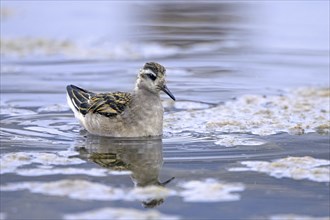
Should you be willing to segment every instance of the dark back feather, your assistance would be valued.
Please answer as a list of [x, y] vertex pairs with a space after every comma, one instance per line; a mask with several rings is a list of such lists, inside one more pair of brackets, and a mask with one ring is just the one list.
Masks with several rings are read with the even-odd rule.
[[131, 99], [131, 95], [128, 93], [120, 92], [95, 94], [95, 93], [85, 90], [73, 85], [68, 85], [67, 89], [70, 99], [76, 109], [85, 116], [88, 112], [97, 113], [103, 115], [107, 117], [114, 117], [123, 112], [128, 105]]

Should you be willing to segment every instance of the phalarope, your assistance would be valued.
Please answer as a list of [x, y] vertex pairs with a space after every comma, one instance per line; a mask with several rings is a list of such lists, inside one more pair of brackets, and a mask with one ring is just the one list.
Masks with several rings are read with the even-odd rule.
[[133, 137], [156, 136], [161, 136], [163, 131], [163, 108], [159, 94], [162, 90], [174, 100], [175, 98], [166, 86], [165, 75], [166, 69], [160, 64], [153, 62], [147, 62], [139, 72], [135, 87], [132, 93], [119, 92], [105, 93], [94, 93], [73, 85], [67, 85], [67, 101], [75, 116], [86, 130], [94, 135], [116, 137]]

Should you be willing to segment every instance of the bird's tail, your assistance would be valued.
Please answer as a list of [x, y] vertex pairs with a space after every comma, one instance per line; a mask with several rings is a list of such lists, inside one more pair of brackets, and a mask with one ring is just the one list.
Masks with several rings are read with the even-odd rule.
[[89, 107], [90, 107], [89, 100], [94, 94], [94, 93], [88, 91], [73, 85], [69, 85], [65, 88], [67, 88], [68, 102], [72, 103], [73, 108], [84, 115], [87, 114]]

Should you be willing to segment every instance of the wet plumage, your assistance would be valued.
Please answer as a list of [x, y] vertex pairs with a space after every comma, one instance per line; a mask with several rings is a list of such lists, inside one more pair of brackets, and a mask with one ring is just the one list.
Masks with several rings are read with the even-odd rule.
[[158, 63], [150, 62], [145, 64], [143, 68], [139, 72], [134, 91], [131, 93], [122, 92], [100, 93], [91, 92], [73, 85], [67, 86], [67, 94], [68, 104], [75, 114], [75, 116], [80, 122], [90, 133], [103, 136], [124, 137], [158, 136], [162, 135], [163, 113], [163, 109], [160, 98], [159, 92], [163, 91], [167, 94], [174, 100], [176, 100], [166, 86], [165, 75], [166, 69]]

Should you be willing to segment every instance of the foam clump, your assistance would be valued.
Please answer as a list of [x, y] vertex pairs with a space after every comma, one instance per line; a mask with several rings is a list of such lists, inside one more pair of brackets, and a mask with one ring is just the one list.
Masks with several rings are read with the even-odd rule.
[[262, 145], [266, 143], [264, 141], [253, 138], [243, 137], [239, 135], [218, 135], [217, 137], [217, 141], [215, 141], [216, 146], [217, 145], [221, 145], [227, 147], [229, 147], [241, 145], [247, 145], [252, 146], [252, 145], [256, 146], [257, 145]]
[[39, 167], [41, 168], [20, 169], [19, 169], [14, 172], [18, 175], [25, 176], [35, 176], [56, 175], [83, 175], [94, 176], [98, 177], [105, 176], [109, 173], [106, 169], [94, 168], [90, 169], [72, 168], [74, 167], [64, 168], [43, 167]]
[[180, 183], [176, 189], [170, 189], [160, 186], [152, 185], [154, 186], [138, 187], [132, 189], [116, 188], [111, 186], [85, 180], [73, 179], [63, 179], [63, 180], [44, 182], [23, 182], [9, 183], [1, 186], [1, 191], [11, 191], [28, 190], [31, 192], [51, 196], [57, 196], [66, 197], [79, 200], [87, 200], [110, 201], [117, 200], [132, 201], [136, 200], [141, 201], [146, 201], [161, 200], [169, 196], [177, 196], [182, 197], [184, 201], [191, 202], [202, 202], [235, 201], [240, 199], [240, 195], [236, 193], [244, 190], [244, 185], [240, 183], [221, 183], [214, 179], [188, 181]]
[[171, 195], [176, 195], [176, 192], [167, 188], [159, 186], [153, 185], [149, 185], [151, 186], [141, 187], [137, 187], [132, 190], [130, 194], [130, 195], [132, 198], [136, 198], [140, 200], [156, 199], [161, 199], [167, 197]]
[[245, 171], [254, 171], [264, 173], [277, 178], [284, 178], [282, 177], [291, 178], [297, 180], [307, 179], [312, 181], [319, 182], [330, 182], [330, 161], [322, 159], [316, 159], [309, 156], [303, 157], [288, 157], [275, 160], [271, 162], [265, 161], [243, 161], [240, 163], [246, 167], [229, 168], [229, 171], [236, 171], [240, 172]]
[[283, 95], [266, 96], [258, 95], [244, 95], [234, 100], [228, 101], [224, 104], [211, 108], [200, 110], [196, 110], [176, 112], [168, 114], [165, 118], [165, 130], [168, 129], [169, 133], [194, 132], [203, 133], [250, 133], [262, 136], [275, 134], [285, 132], [292, 134], [301, 134], [313, 132], [324, 133], [329, 133], [330, 129], [330, 88], [302, 88], [287, 92]]
[[103, 208], [101, 209], [93, 210], [85, 212], [73, 214], [68, 214], [64, 216], [64, 220], [74, 220], [79, 219], [83, 220], [98, 219], [109, 219], [126, 220], [130, 219], [149, 220], [175, 220], [180, 219], [178, 216], [168, 215], [163, 214], [156, 210], [151, 210], [143, 211], [135, 209], [127, 208]]
[[184, 201], [189, 202], [208, 202], [231, 201], [235, 201], [240, 199], [240, 195], [234, 192], [239, 192], [244, 190], [244, 185], [240, 183], [222, 183], [217, 181], [213, 179], [207, 179], [203, 181], [198, 181], [196, 180], [185, 182], [179, 185], [183, 188], [183, 191], [179, 192], [179, 195], [182, 196]]
[[31, 164], [52, 165], [69, 165], [85, 163], [86, 162], [78, 158], [68, 158], [73, 152], [63, 151], [61, 152], [21, 152], [5, 153], [0, 156], [0, 174], [16, 172], [17, 168], [27, 165]]
[[268, 217], [268, 220], [328, 220], [330, 219], [329, 215], [328, 217], [318, 217], [303, 215], [287, 214], [278, 214], [280, 215], [275, 215]]
[[97, 183], [95, 183], [83, 180], [71, 180], [63, 180], [48, 182], [25, 182], [11, 183], [6, 185], [2, 185], [1, 188], [2, 191], [7, 191], [28, 190], [33, 193], [36, 193], [53, 196], [65, 196], [73, 199], [84, 200], [114, 200], [125, 196], [125, 192], [119, 189], [113, 188], [112, 187]]
[[63, 179], [63, 180], [47, 182], [23, 182], [11, 183], [1, 186], [1, 191], [9, 191], [28, 190], [33, 193], [36, 193], [53, 196], [62, 196], [68, 197], [72, 199], [83, 200], [96, 200], [103, 201], [122, 200], [129, 201], [138, 200], [159, 199], [164, 198], [170, 195], [175, 195], [170, 190], [160, 186], [150, 186], [142, 188], [138, 187], [134, 189], [127, 189], [117, 188], [95, 182], [91, 182], [86, 180], [72, 179]]

